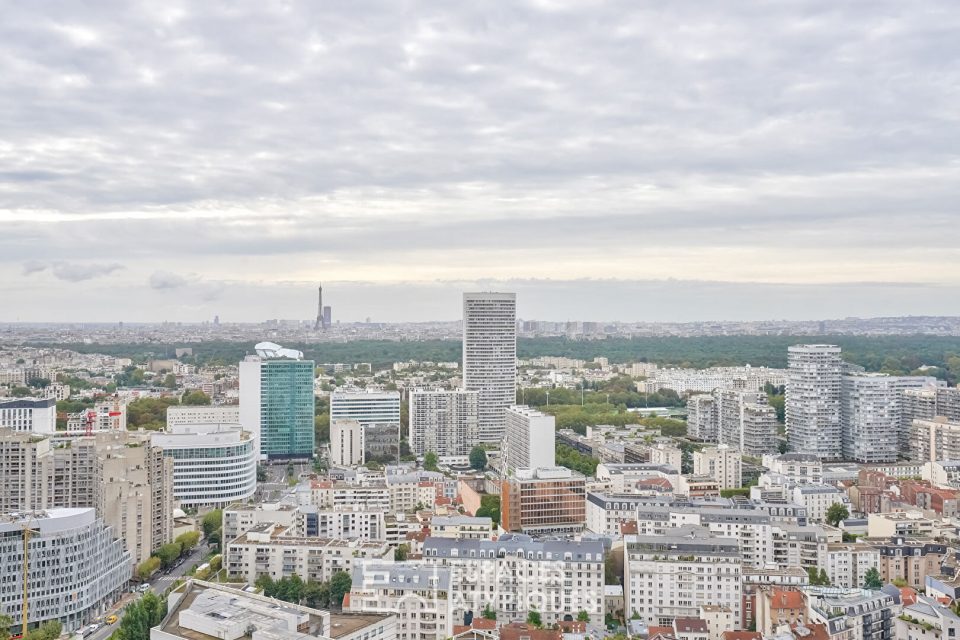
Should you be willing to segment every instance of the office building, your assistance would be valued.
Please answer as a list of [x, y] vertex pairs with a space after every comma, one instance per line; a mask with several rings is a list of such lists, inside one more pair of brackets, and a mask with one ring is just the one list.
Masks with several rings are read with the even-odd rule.
[[352, 585], [345, 610], [349, 612], [385, 614], [393, 615], [396, 619], [397, 639], [402, 640], [444, 640], [453, 636], [454, 617], [450, 573], [449, 569], [436, 566], [415, 566], [387, 563], [369, 563], [352, 567]]
[[330, 465], [348, 467], [363, 465], [365, 461], [365, 430], [363, 425], [355, 419], [340, 419], [330, 420]]
[[693, 451], [693, 471], [694, 475], [706, 476], [716, 481], [721, 489], [737, 489], [742, 487], [742, 457], [739, 451], [728, 446], [722, 444], [715, 447], [711, 447], [698, 451]]
[[638, 617], [649, 625], [670, 626], [677, 617], [698, 617], [701, 605], [715, 605], [728, 607], [733, 614], [734, 629], [740, 629], [742, 598], [741, 567], [742, 562], [738, 539], [718, 536], [701, 527], [683, 526], [662, 535], [638, 535], [625, 537], [624, 580], [625, 615]]
[[186, 425], [211, 424], [224, 424], [233, 425], [241, 423], [240, 410], [240, 405], [221, 405], [217, 406], [207, 405], [185, 405], [168, 407], [166, 411], [166, 426], [171, 427]]
[[826, 460], [836, 460], [842, 458], [841, 389], [843, 366], [840, 347], [832, 345], [797, 345], [788, 348], [788, 376], [785, 401], [786, 427], [790, 449], [796, 453], [809, 453]]
[[336, 390], [331, 393], [330, 404], [330, 420], [356, 420], [362, 425], [381, 424], [400, 425], [400, 393], [396, 391], [373, 392], [359, 391], [344, 391]]
[[7, 615], [18, 629], [22, 622], [24, 590], [24, 536], [28, 535], [26, 568], [27, 574], [28, 621], [31, 627], [55, 620], [60, 622], [67, 631], [74, 631], [101, 614], [123, 594], [131, 573], [131, 557], [115, 534], [97, 515], [93, 508], [79, 509], [65, 508], [0, 515], [0, 605], [0, 615]]
[[516, 402], [516, 293], [463, 293], [463, 384], [465, 389], [479, 391], [479, 439], [488, 443], [499, 443], [505, 434], [506, 409]]
[[479, 443], [479, 391], [455, 390], [415, 390], [409, 394], [409, 422], [411, 451], [417, 455], [424, 455], [428, 452], [433, 452], [441, 456], [468, 455], [473, 446]]
[[555, 417], [526, 406], [513, 405], [506, 410], [506, 429], [503, 447], [503, 468], [505, 473], [509, 474], [519, 469], [551, 468], [555, 466], [555, 447], [551, 446], [555, 440]]
[[548, 626], [563, 620], [564, 616], [584, 610], [594, 619], [601, 619], [604, 611], [604, 547], [601, 541], [535, 540], [526, 534], [504, 534], [497, 541], [428, 537], [423, 544], [423, 563], [450, 569], [454, 614], [460, 620], [468, 610], [478, 614], [488, 605], [496, 612], [498, 623], [524, 621], [532, 607], [540, 613], [543, 624]]
[[10, 429], [14, 431], [41, 434], [53, 434], [56, 430], [56, 401], [52, 398], [29, 398], [7, 399], [0, 398], [0, 429]]
[[161, 448], [164, 455], [173, 459], [173, 496], [182, 506], [189, 507], [222, 506], [251, 497], [256, 490], [257, 452], [256, 437], [237, 425], [201, 424], [170, 427], [166, 432], [155, 432], [151, 434], [153, 445]]
[[355, 564], [371, 561], [393, 561], [393, 548], [385, 542], [358, 539], [350, 540], [329, 538], [296, 536], [294, 530], [271, 523], [265, 523], [252, 528], [226, 544], [223, 563], [230, 580], [244, 580], [251, 585], [262, 575], [269, 575], [274, 581], [297, 574], [305, 581], [327, 582], [338, 571], [351, 572]]
[[582, 530], [586, 521], [586, 482], [583, 475], [563, 467], [519, 469], [503, 481], [501, 492], [501, 527], [507, 531], [539, 535], [576, 533]]
[[315, 402], [313, 390], [314, 362], [288, 357], [268, 357], [275, 352], [265, 351], [268, 356], [248, 356], [240, 365], [240, 422], [245, 430], [251, 432], [252, 440], [257, 443], [259, 456], [268, 459], [311, 459], [314, 452], [314, 422]]

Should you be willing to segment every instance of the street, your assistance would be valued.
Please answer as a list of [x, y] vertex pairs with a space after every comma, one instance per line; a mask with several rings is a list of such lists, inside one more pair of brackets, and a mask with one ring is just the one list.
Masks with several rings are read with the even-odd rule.
[[[203, 541], [187, 555], [182, 558], [180, 564], [171, 569], [168, 575], [161, 574], [151, 582], [151, 591], [158, 595], [162, 595], [165, 590], [171, 587], [176, 580], [186, 574], [195, 564], [199, 564], [209, 551], [207, 546]], [[105, 624], [94, 633], [86, 637], [85, 640], [106, 640], [118, 626], [126, 606], [140, 597], [140, 593], [128, 593], [123, 596], [116, 606], [105, 613], [101, 619], [105, 620], [111, 614], [118, 616], [118, 621], [111, 625]]]

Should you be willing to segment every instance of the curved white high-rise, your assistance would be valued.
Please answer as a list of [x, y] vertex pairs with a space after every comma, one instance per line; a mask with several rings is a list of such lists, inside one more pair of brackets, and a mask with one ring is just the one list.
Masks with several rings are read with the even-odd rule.
[[496, 443], [504, 438], [507, 408], [516, 403], [516, 293], [463, 293], [463, 385], [465, 389], [479, 391], [479, 407], [478, 412], [479, 440], [483, 442]]

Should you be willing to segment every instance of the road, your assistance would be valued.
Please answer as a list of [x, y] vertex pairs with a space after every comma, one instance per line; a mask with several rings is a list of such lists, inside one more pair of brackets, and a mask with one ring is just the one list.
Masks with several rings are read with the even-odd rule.
[[[158, 595], [162, 595], [178, 579], [187, 573], [195, 564], [199, 564], [209, 551], [207, 544], [202, 543], [182, 559], [181, 563], [170, 570], [168, 574], [163, 574], [151, 582], [151, 591]], [[139, 597], [139, 593], [129, 593], [124, 595], [116, 605], [104, 614], [103, 619], [112, 614], [122, 618], [125, 608]], [[84, 640], [105, 640], [116, 630], [120, 621], [111, 625], [105, 624], [93, 634], [89, 636]]]

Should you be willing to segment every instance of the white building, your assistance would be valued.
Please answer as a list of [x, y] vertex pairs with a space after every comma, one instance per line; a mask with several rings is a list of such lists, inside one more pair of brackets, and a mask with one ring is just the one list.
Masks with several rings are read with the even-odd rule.
[[650, 464], [657, 464], [668, 465], [678, 470], [682, 468], [682, 450], [677, 447], [663, 443], [659, 443], [652, 446], [648, 449], [650, 456]]
[[693, 452], [693, 461], [694, 475], [707, 476], [717, 481], [722, 489], [736, 489], [742, 487], [742, 459], [740, 451], [725, 445], [721, 445]]
[[431, 536], [444, 538], [490, 540], [494, 536], [495, 530], [492, 519], [488, 517], [475, 517], [458, 515], [454, 516], [440, 516], [436, 515], [431, 518], [430, 525]]
[[822, 459], [834, 460], [842, 458], [841, 389], [843, 365], [840, 347], [833, 345], [796, 345], [788, 348], [788, 378], [785, 402], [787, 434], [791, 450], [797, 453], [807, 453], [815, 455]]
[[821, 484], [823, 480], [823, 464], [819, 457], [813, 454], [788, 453], [779, 455], [767, 455], [762, 458], [763, 465], [768, 469], [770, 474], [780, 475], [788, 479], [790, 484]]
[[455, 390], [441, 390], [415, 390], [409, 394], [409, 422], [411, 451], [417, 455], [424, 455], [428, 452], [436, 452], [439, 456], [460, 455], [467, 455], [473, 446], [479, 442], [479, 391]]
[[535, 540], [524, 534], [505, 534], [495, 541], [470, 539], [427, 538], [423, 547], [423, 563], [449, 568], [454, 614], [460, 620], [466, 611], [481, 612], [487, 604], [496, 612], [498, 622], [524, 621], [532, 606], [539, 611], [544, 624], [548, 625], [564, 619], [564, 615], [586, 610], [592, 618], [602, 619], [604, 609], [604, 550], [601, 541]]
[[867, 543], [835, 543], [827, 545], [824, 567], [832, 586], [844, 588], [859, 588], [863, 586], [867, 573], [871, 568], [879, 570], [881, 554], [880, 549]]
[[555, 466], [555, 447], [551, 446], [555, 441], [555, 417], [526, 406], [515, 405], [508, 408], [506, 412], [506, 429], [503, 447], [504, 468], [507, 473], [511, 473], [518, 469], [546, 468]]
[[231, 540], [254, 527], [266, 523], [277, 524], [287, 527], [295, 526], [299, 509], [294, 505], [279, 503], [262, 503], [253, 505], [237, 502], [222, 509], [223, 540], [227, 541]]
[[331, 425], [334, 420], [355, 420], [364, 426], [371, 424], [381, 424], [400, 425], [400, 391], [350, 391], [336, 390], [331, 393], [330, 402], [330, 415]]
[[359, 539], [349, 540], [328, 538], [295, 536], [293, 530], [271, 523], [256, 526], [226, 544], [223, 561], [223, 565], [231, 580], [242, 580], [252, 585], [261, 575], [269, 575], [274, 581], [297, 574], [301, 579], [321, 582], [328, 581], [338, 571], [350, 572], [355, 564], [367, 560], [393, 562], [393, 548], [386, 543]]
[[357, 419], [340, 419], [330, 420], [330, 465], [349, 467], [362, 465], [365, 461], [365, 428]]
[[914, 419], [911, 429], [910, 443], [911, 459], [922, 462], [931, 462], [941, 460], [960, 460], [960, 421], [952, 422], [941, 416], [938, 416], [931, 420]]
[[505, 434], [506, 409], [516, 402], [516, 334], [516, 293], [463, 293], [463, 384], [465, 389], [479, 391], [479, 437], [482, 442], [498, 443]]
[[173, 457], [174, 465], [173, 491], [175, 499], [183, 506], [222, 506], [251, 497], [256, 491], [257, 451], [256, 437], [241, 429], [240, 425], [202, 424], [170, 427], [168, 431], [151, 433], [152, 445], [162, 447], [165, 456]]
[[15, 431], [42, 434], [53, 434], [56, 430], [56, 401], [52, 398], [20, 398], [16, 399], [0, 399], [0, 428], [7, 428]]
[[625, 613], [628, 617], [636, 614], [649, 625], [670, 626], [677, 617], [697, 618], [702, 605], [715, 605], [728, 607], [733, 614], [734, 629], [740, 628], [742, 602], [741, 557], [738, 539], [717, 536], [700, 527], [686, 526], [661, 536], [625, 536], [625, 566], [624, 589]]
[[295, 528], [298, 535], [312, 537], [347, 539], [386, 540], [385, 511], [364, 509], [358, 505], [333, 509], [320, 509], [311, 505], [301, 505], [297, 510], [295, 518]]
[[239, 405], [222, 405], [218, 406], [204, 405], [184, 405], [167, 407], [166, 421], [167, 427], [175, 427], [185, 425], [210, 424], [224, 424], [233, 425], [241, 423]]
[[687, 419], [688, 435], [694, 438], [708, 442], [719, 442], [719, 434], [718, 418], [715, 398], [709, 393], [700, 393], [689, 396], [687, 404], [688, 414]]
[[75, 630], [100, 615], [121, 596], [130, 577], [132, 563], [130, 555], [111, 529], [105, 525], [92, 508], [80, 509], [63, 508], [37, 512], [24, 512], [0, 516], [0, 605], [0, 615], [8, 615], [18, 629], [22, 622], [24, 559], [24, 537], [29, 529], [27, 561], [28, 620], [31, 626], [54, 620], [60, 621], [66, 630]]
[[352, 586], [345, 610], [350, 612], [388, 614], [396, 617], [397, 640], [444, 640], [452, 636], [455, 622], [452, 606], [450, 570], [442, 567], [376, 563], [365, 563], [352, 568]]
[[793, 501], [806, 507], [809, 520], [813, 522], [824, 522], [829, 508], [834, 504], [843, 504], [850, 508], [850, 503], [847, 494], [835, 486], [823, 484], [804, 484], [795, 486], [789, 494]]

